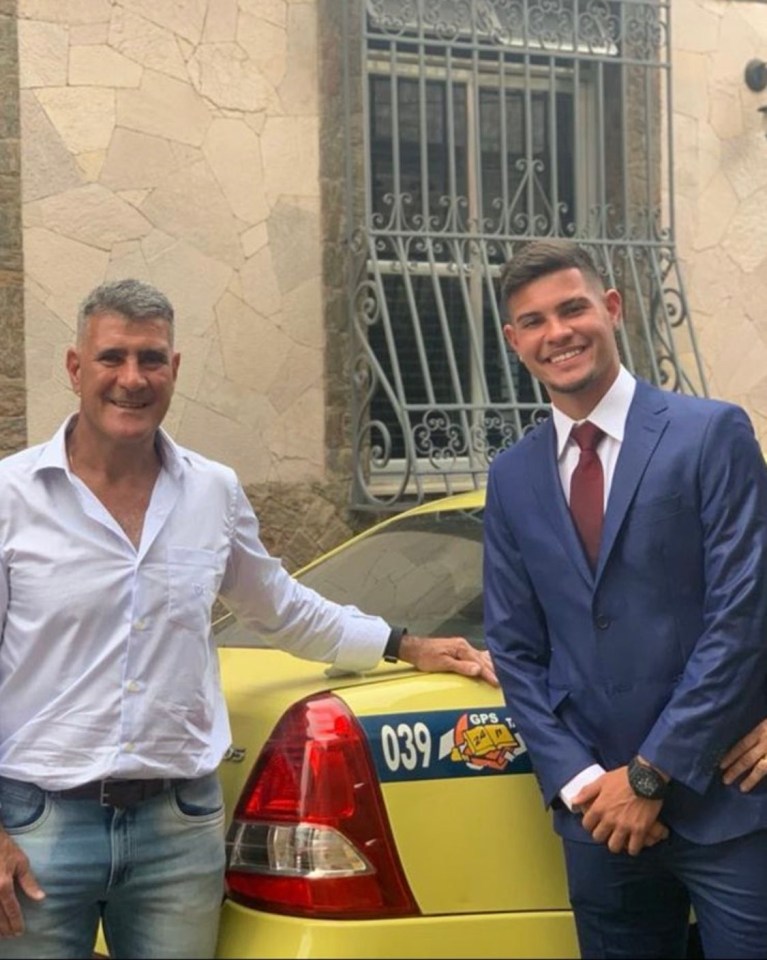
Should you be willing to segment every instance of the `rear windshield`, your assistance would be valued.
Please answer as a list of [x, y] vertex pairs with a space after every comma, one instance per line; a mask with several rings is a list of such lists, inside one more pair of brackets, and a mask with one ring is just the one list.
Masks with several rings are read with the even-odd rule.
[[[448, 511], [401, 519], [326, 558], [298, 578], [304, 583], [335, 602], [355, 605], [365, 612], [380, 615], [393, 625], [402, 625], [416, 635], [465, 636], [476, 648], [484, 647], [481, 581], [482, 551], [482, 510]], [[217, 638], [222, 645], [254, 645], [255, 638], [231, 622]]]

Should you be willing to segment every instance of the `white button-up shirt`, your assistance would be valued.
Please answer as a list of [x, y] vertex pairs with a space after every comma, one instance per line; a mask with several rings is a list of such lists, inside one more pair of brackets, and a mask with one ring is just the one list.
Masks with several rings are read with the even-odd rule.
[[260, 539], [258, 520], [233, 470], [179, 446], [160, 430], [159, 445], [163, 465], [154, 488], [137, 550], [107, 509], [68, 468], [64, 424], [49, 442], [0, 460], [0, 775], [35, 783], [46, 789], [63, 789], [105, 777], [198, 777], [214, 770], [231, 742], [227, 713], [220, 685], [215, 643], [210, 631], [212, 603], [219, 593], [236, 614], [272, 644], [304, 658], [328, 662], [343, 670], [369, 670], [380, 660], [390, 629], [384, 620], [328, 601], [293, 579], [278, 560], [269, 556]]
[[[607, 392], [587, 418], [603, 431], [605, 435], [598, 447], [597, 452], [603, 467], [604, 485], [604, 504], [606, 508], [618, 457], [624, 437], [626, 422], [636, 386], [636, 381], [626, 368], [621, 366], [615, 380]], [[584, 421], [576, 421], [553, 406], [552, 413], [557, 439], [557, 456], [559, 473], [566, 499], [569, 504], [571, 479], [580, 457], [580, 448], [571, 435], [573, 426]]]
[[[597, 450], [603, 468], [604, 484], [604, 505], [606, 509], [618, 458], [624, 437], [626, 422], [636, 386], [636, 379], [621, 365], [618, 375], [608, 391], [589, 415], [587, 419], [603, 430], [605, 435]], [[569, 505], [571, 480], [580, 455], [580, 449], [571, 435], [572, 427], [578, 423], [553, 406], [552, 413], [557, 439], [557, 453], [559, 473], [565, 495]], [[572, 799], [587, 785], [605, 772], [601, 765], [595, 763], [579, 773], [562, 788], [559, 795], [570, 811], [574, 809]]]

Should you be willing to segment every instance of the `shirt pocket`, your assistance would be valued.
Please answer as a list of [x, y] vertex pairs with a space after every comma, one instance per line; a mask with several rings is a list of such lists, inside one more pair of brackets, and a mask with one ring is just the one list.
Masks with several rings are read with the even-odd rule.
[[217, 591], [217, 560], [215, 551], [203, 549], [170, 546], [167, 553], [168, 599], [169, 597], [168, 616], [170, 622], [195, 630], [206, 632], [210, 625], [211, 610]]

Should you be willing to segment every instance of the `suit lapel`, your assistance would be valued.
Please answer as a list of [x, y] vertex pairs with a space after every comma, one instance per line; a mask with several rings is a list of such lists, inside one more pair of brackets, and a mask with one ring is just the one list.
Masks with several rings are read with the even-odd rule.
[[635, 394], [627, 417], [625, 433], [612, 482], [605, 515], [596, 576], [600, 577], [641, 479], [668, 423], [668, 405], [662, 391], [638, 380]]
[[579, 538], [563, 491], [556, 458], [556, 433], [551, 416], [532, 436], [534, 440], [529, 466], [530, 472], [530, 483], [540, 502], [541, 512], [551, 526], [556, 537], [589, 587], [593, 587], [594, 577]]

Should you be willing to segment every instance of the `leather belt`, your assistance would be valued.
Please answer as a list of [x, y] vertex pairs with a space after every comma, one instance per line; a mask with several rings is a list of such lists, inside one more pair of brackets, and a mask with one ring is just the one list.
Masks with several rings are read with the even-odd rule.
[[98, 800], [101, 805], [122, 808], [134, 806], [169, 790], [176, 781], [170, 779], [106, 779], [87, 783], [73, 788], [51, 791], [55, 796], [64, 799]]

